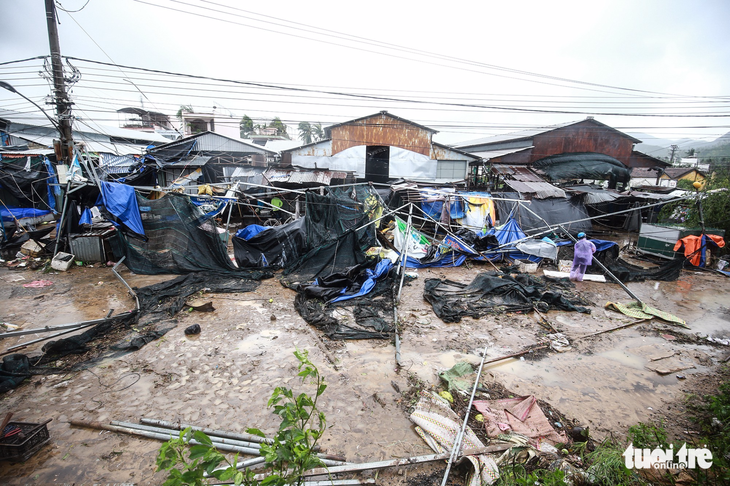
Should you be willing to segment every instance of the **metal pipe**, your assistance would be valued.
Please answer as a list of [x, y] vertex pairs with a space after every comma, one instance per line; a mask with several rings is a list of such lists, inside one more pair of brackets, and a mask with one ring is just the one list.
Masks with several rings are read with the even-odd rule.
[[[112, 421], [110, 425], [129, 428], [156, 433], [160, 433], [164, 434], [172, 432], [180, 432], [172, 429], [132, 423], [119, 421]], [[259, 450], [260, 446], [260, 443], [256, 443], [227, 438], [206, 434], [217, 447], [217, 444], [223, 444]], [[179, 434], [172, 434], [174, 435], [180, 435]]]
[[18, 349], [26, 347], [32, 344], [50, 339], [63, 335], [71, 333], [81, 329], [84, 329], [94, 324], [90, 324], [77, 327], [58, 333], [48, 336], [12, 346], [8, 348], [5, 352], [0, 354], [5, 354], [8, 352]]
[[[622, 282], [611, 272], [592, 254], [592, 261], [596, 264], [617, 283], [634, 299], [640, 304], [645, 305], [638, 296], [637, 296]], [[575, 243], [578, 241], [569, 233], [561, 225], [560, 228], [567, 233], [570, 239]]]
[[116, 319], [129, 314], [133, 314], [133, 312], [125, 312], [120, 314], [119, 314], [113, 318], [103, 318], [55, 326], [46, 326], [42, 328], [18, 331], [13, 331], [6, 333], [0, 334], [0, 339], [17, 336], [36, 333], [49, 332], [66, 329], [78, 329], [107, 321], [111, 319]]
[[463, 438], [467, 424], [475, 394], [478, 387], [480, 378], [487, 354], [488, 343], [483, 350], [483, 355], [475, 380], [473, 388], [460, 432], [457, 436], [449, 458], [441, 486], [445, 486], [447, 481], [451, 466], [454, 461], [459, 455]]
[[121, 276], [117, 271], [117, 267], [127, 258], [124, 256], [112, 267], [112, 271], [117, 278], [125, 285], [129, 292], [134, 298], [136, 302], [136, 308], [139, 312], [140, 308], [139, 299], [136, 293], [132, 288]]
[[[305, 477], [369, 470], [403, 466], [415, 464], [445, 460], [449, 458], [450, 453], [444, 453], [440, 454], [435, 454], [366, 463], [358, 463], [332, 467], [328, 468], [318, 468], [309, 470], [304, 472]], [[515, 445], [512, 443], [503, 443], [496, 445], [492, 445], [482, 448], [466, 450], [460, 456], [476, 455], [504, 451]], [[256, 479], [263, 479], [263, 476], [256, 475]]]
[[[126, 427], [116, 426], [108, 424], [103, 424], [93, 421], [90, 422], [78, 420], [71, 420], [71, 425], [82, 427], [86, 427], [124, 433], [158, 440], [167, 441], [174, 437], [174, 434], [155, 433]], [[224, 444], [220, 444], [215, 447], [221, 451], [244, 453], [242, 454], [258, 455], [260, 450]], [[190, 440], [188, 444], [197, 445], [204, 445], [194, 440]]]
[[[255, 465], [261, 464], [265, 462], [265, 457], [257, 457], [239, 462], [235, 465], [236, 469], [243, 469], [248, 468]], [[214, 469], [214, 472], [227, 469], [227, 467], [222, 467], [220, 468]], [[205, 472], [203, 477], [211, 477], [212, 475]]]
[[176, 430], [182, 430], [188, 428], [190, 428], [195, 431], [202, 431], [208, 435], [212, 435], [220, 437], [259, 443], [273, 443], [273, 439], [268, 438], [264, 438], [250, 434], [243, 434], [224, 431], [205, 428], [188, 424], [180, 423], [148, 418], [141, 418], [140, 422], [144, 424], [155, 425]]
[[409, 213], [406, 231], [404, 235], [404, 249], [401, 257], [400, 281], [397, 296], [396, 302], [400, 302], [402, 288], [404, 281], [407, 258], [408, 258], [408, 249], [410, 241], [410, 237], [412, 220], [412, 215], [413, 205], [411, 202], [409, 205]]

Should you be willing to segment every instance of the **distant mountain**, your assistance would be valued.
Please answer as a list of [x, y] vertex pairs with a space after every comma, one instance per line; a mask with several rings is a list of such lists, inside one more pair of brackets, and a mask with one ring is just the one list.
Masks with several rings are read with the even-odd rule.
[[711, 142], [686, 138], [676, 140], [664, 139], [656, 137], [643, 133], [627, 133], [643, 142], [634, 146], [635, 150], [659, 158], [669, 158], [671, 153], [671, 145], [678, 145], [678, 155], [683, 156], [687, 150], [692, 149], [699, 151], [701, 157], [703, 151], [721, 146], [722, 145], [730, 144], [730, 132]]

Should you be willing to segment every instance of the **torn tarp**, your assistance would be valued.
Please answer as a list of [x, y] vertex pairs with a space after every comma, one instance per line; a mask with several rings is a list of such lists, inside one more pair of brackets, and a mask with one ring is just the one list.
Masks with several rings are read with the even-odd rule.
[[283, 226], [267, 227], [251, 225], [239, 231], [232, 239], [236, 262], [239, 267], [263, 267], [282, 268], [293, 262], [300, 257], [305, 247], [306, 240], [305, 219], [301, 218]]
[[559, 433], [555, 431], [537, 403], [535, 396], [521, 397], [493, 400], [477, 400], [473, 402], [474, 407], [483, 415], [487, 436], [491, 438], [497, 438], [500, 434], [511, 433], [519, 434], [531, 439], [531, 445], [540, 450], [540, 441], [546, 441], [554, 446], [561, 443], [566, 444], [568, 440], [564, 432]]
[[[330, 274], [316, 279], [315, 283], [296, 287], [295, 307], [300, 315], [305, 321], [321, 330], [332, 339], [388, 339], [394, 329], [393, 300], [393, 292], [394, 278], [391, 271], [392, 265], [389, 260], [378, 261], [373, 260], [347, 269], [343, 272]], [[347, 298], [338, 300], [338, 296]]]
[[445, 322], [458, 322], [465, 316], [476, 318], [489, 314], [509, 312], [529, 312], [537, 305], [552, 309], [590, 313], [589, 309], [580, 306], [586, 303], [579, 298], [572, 295], [567, 284], [560, 282], [555, 282], [525, 274], [519, 274], [515, 276], [498, 275], [494, 272], [479, 273], [469, 285], [447, 280], [435, 279], [426, 279], [424, 286], [424, 298], [431, 304], [435, 314]]
[[134, 188], [124, 184], [100, 181], [102, 203], [106, 210], [132, 231], [140, 235], [145, 235], [137, 199]]

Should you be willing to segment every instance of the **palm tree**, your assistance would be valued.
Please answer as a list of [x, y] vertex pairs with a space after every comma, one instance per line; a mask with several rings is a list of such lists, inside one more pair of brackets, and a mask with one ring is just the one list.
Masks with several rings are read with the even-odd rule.
[[251, 118], [244, 114], [241, 120], [239, 125], [240, 129], [240, 138], [246, 138], [251, 135], [254, 131], [255, 126]]
[[322, 124], [318, 122], [312, 126], [312, 131], [313, 137], [315, 141], [320, 141], [324, 139], [325, 139], [325, 135], [321, 125]]
[[298, 126], [299, 133], [299, 137], [304, 144], [309, 144], [312, 142], [313, 132], [313, 127], [309, 122], [305, 121], [301, 121]]

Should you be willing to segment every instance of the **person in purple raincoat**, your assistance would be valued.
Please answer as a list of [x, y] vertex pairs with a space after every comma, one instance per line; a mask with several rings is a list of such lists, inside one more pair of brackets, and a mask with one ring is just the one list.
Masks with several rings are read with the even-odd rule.
[[586, 239], [585, 233], [581, 232], [577, 235], [578, 240], [574, 246], [574, 258], [570, 273], [570, 280], [575, 281], [582, 281], [587, 268], [592, 262], [592, 257], [596, 250], [596, 246], [591, 242]]

